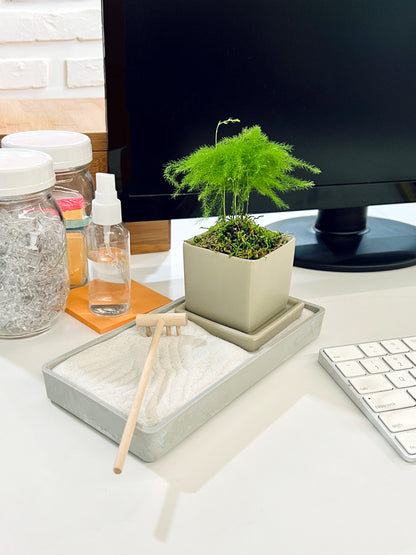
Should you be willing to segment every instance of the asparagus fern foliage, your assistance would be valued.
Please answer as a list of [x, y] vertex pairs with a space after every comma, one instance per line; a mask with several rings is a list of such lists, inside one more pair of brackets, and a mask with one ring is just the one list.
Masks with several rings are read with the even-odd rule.
[[287, 235], [266, 230], [257, 224], [249, 215], [249, 205], [250, 195], [254, 192], [269, 198], [278, 209], [289, 208], [279, 194], [290, 190], [311, 188], [313, 182], [297, 178], [292, 174], [295, 169], [307, 170], [315, 174], [321, 173], [318, 168], [292, 155], [292, 147], [286, 144], [270, 141], [258, 125], [244, 129], [237, 135], [217, 140], [220, 125], [239, 122], [237, 118], [219, 122], [216, 129], [214, 146], [202, 146], [186, 157], [168, 163], [164, 169], [164, 177], [175, 189], [173, 196], [176, 197], [186, 192], [197, 193], [204, 217], [218, 216], [218, 221], [209, 231], [194, 239], [195, 244], [220, 252], [243, 258], [257, 259], [288, 241]]
[[203, 217], [217, 216], [225, 222], [227, 213], [233, 217], [248, 215], [250, 194], [254, 192], [269, 198], [280, 209], [289, 207], [278, 194], [295, 189], [306, 189], [313, 186], [313, 182], [297, 178], [291, 174], [296, 169], [307, 170], [315, 174], [320, 173], [320, 169], [291, 155], [292, 147], [286, 144], [270, 141], [259, 126], [244, 128], [240, 134], [217, 141], [218, 129], [220, 125], [240, 121], [230, 118], [219, 123], [216, 130], [215, 146], [202, 146], [186, 157], [168, 163], [164, 170], [164, 178], [175, 187], [174, 198], [185, 192], [197, 193], [202, 206]]

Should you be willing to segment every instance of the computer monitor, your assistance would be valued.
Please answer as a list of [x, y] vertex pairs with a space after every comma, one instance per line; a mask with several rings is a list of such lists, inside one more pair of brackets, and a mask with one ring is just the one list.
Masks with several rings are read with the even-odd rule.
[[[230, 117], [239, 118], [243, 126], [258, 124], [270, 139], [294, 145], [293, 154], [321, 168], [322, 173], [314, 179], [316, 187], [284, 196], [291, 210], [319, 209], [317, 219], [290, 217], [278, 226], [296, 236], [295, 265], [348, 271], [381, 270], [416, 264], [416, 227], [384, 219], [367, 219], [367, 206], [416, 202], [416, 35], [414, 31], [416, 8], [415, 0], [368, 0], [364, 2], [312, 0], [103, 0], [109, 172], [115, 173], [125, 222], [195, 217], [200, 215], [199, 203], [193, 194], [172, 200], [172, 187], [163, 180], [163, 166], [169, 161], [186, 155], [203, 144], [213, 144], [216, 122]], [[251, 213], [277, 211], [274, 205], [260, 196], [251, 200]], [[241, 127], [223, 126], [225, 135], [240, 132]]]

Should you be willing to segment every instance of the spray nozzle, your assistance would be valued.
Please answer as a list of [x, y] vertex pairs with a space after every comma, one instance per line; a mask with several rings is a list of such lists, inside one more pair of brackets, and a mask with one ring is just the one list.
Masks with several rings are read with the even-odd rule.
[[96, 188], [95, 197], [92, 202], [92, 219], [94, 223], [101, 225], [116, 225], [122, 221], [121, 208], [121, 204], [118, 198], [115, 185], [115, 178], [114, 174], [101, 173], [99, 171], [96, 175]]
[[117, 198], [116, 192], [115, 181], [115, 175], [113, 174], [102, 173], [98, 172], [96, 175], [96, 198], [99, 197], [103, 202], [107, 201], [112, 201]]

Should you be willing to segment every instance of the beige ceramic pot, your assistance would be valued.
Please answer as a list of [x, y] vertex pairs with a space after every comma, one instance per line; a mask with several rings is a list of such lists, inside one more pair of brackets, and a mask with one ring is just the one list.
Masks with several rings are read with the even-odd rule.
[[250, 334], [285, 308], [288, 301], [295, 246], [295, 240], [292, 236], [288, 242], [265, 257], [257, 260], [248, 260], [217, 253], [194, 245], [192, 239], [184, 242], [185, 307], [189, 311], [219, 323]]

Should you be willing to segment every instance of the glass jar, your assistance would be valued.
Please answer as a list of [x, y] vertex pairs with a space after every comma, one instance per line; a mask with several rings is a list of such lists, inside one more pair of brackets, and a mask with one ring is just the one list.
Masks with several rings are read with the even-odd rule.
[[69, 281], [67, 257], [65, 227], [62, 215], [52, 194], [55, 182], [52, 159], [45, 153], [30, 150], [16, 149], [0, 149], [0, 338], [18, 338], [32, 335], [48, 330], [65, 308], [69, 292]]
[[51, 156], [56, 177], [56, 185], [80, 193], [84, 199], [85, 211], [88, 218], [91, 213], [91, 203], [94, 196], [94, 185], [89, 170], [89, 166], [92, 160], [92, 147], [90, 138], [86, 135], [78, 132], [59, 130], [39, 130], [35, 131], [27, 131], [10, 134], [4, 137], [1, 142], [2, 148], [20, 148], [37, 150], [45, 152]]

